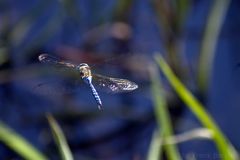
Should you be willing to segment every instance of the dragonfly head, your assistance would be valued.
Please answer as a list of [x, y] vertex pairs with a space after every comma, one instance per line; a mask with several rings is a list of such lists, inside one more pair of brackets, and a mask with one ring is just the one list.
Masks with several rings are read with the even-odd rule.
[[91, 76], [91, 70], [89, 66], [87, 65], [89, 64], [83, 63], [82, 63], [77, 66], [79, 67], [77, 67], [80, 73], [81, 78], [83, 78]]

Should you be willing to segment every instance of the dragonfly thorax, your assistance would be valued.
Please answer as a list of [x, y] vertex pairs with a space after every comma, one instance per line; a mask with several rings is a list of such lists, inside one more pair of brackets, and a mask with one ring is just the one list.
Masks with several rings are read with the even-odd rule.
[[81, 63], [78, 67], [78, 69], [80, 73], [81, 78], [83, 78], [81, 79], [85, 78], [93, 76], [91, 74], [91, 70], [89, 66], [87, 66], [89, 65], [85, 63]]

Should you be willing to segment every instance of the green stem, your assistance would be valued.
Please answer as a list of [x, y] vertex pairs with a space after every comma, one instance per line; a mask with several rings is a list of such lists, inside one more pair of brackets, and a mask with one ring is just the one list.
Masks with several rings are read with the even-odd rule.
[[209, 78], [212, 68], [213, 64], [213, 60], [215, 56], [216, 45], [225, 16], [230, 2], [230, 0], [215, 0], [212, 7], [210, 14], [206, 23], [206, 26], [202, 42], [199, 55], [200, 55], [199, 59], [198, 76], [198, 85], [202, 92], [205, 92], [208, 86]]
[[[173, 132], [173, 129], [171, 123], [171, 119], [169, 113], [167, 109], [167, 103], [164, 95], [163, 88], [160, 81], [159, 76], [156, 70], [157, 70], [156, 67], [152, 67], [151, 69], [150, 67], [150, 72], [152, 84], [151, 87], [154, 103], [155, 114], [160, 130], [161, 128], [162, 138], [164, 141], [165, 137], [167, 137], [172, 136]], [[181, 160], [180, 154], [179, 153], [175, 144], [167, 144], [163, 146], [167, 156], [169, 160]]]
[[12, 150], [14, 151], [20, 156], [24, 159], [29, 160], [47, 160], [48, 158], [44, 155], [41, 153], [34, 147], [22, 137], [16, 133], [11, 129], [7, 127], [4, 123], [0, 122], [0, 141], [1, 141]]
[[161, 56], [160, 54], [156, 54], [155, 59], [157, 62], [161, 70], [167, 78], [168, 80], [179, 96], [185, 103], [202, 124], [203, 126], [213, 131], [213, 139], [221, 155], [223, 160], [236, 160], [237, 158], [235, 151], [229, 142], [220, 130], [216, 123], [214, 121], [209, 114], [204, 108], [205, 108], [186, 88], [174, 74], [168, 65], [165, 61]]

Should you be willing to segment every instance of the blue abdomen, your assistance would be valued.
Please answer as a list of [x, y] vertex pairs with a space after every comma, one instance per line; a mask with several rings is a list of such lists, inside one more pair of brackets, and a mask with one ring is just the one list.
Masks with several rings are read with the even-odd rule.
[[90, 87], [93, 95], [95, 99], [99, 109], [102, 109], [102, 103], [99, 95], [92, 83], [91, 81], [91, 77], [85, 77], [87, 78], [83, 78], [84, 82], [88, 84]]

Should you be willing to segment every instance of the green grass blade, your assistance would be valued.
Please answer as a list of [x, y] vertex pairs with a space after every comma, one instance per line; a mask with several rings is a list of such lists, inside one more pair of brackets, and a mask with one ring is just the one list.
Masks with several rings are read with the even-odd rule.
[[212, 69], [214, 56], [215, 56], [215, 51], [217, 42], [223, 22], [229, 6], [231, 0], [214, 0], [213, 3], [212, 8], [209, 15], [207, 20], [203, 38], [201, 46], [199, 55], [200, 55], [199, 59], [198, 74], [198, 83], [199, 87], [203, 93], [206, 89], [207, 89], [209, 80], [209, 77]]
[[24, 159], [29, 160], [47, 160], [48, 158], [40, 152], [22, 137], [16, 133], [2, 122], [0, 122], [0, 141], [2, 142], [12, 150], [14, 151], [20, 156]]
[[205, 108], [187, 89], [174, 74], [168, 65], [165, 61], [160, 54], [155, 54], [155, 59], [161, 70], [164, 74], [168, 80], [179, 96], [183, 101], [195, 115], [202, 124], [205, 127], [213, 131], [213, 139], [218, 149], [222, 159], [225, 160], [236, 160], [237, 158], [235, 150], [233, 149], [231, 145], [212, 118], [204, 108]]
[[153, 135], [150, 145], [149, 149], [148, 154], [147, 160], [161, 160], [162, 146], [163, 146], [162, 143], [162, 139], [159, 137], [163, 137], [158, 135], [161, 134], [157, 131], [159, 130], [155, 130], [153, 134]]
[[47, 115], [47, 118], [50, 125], [51, 129], [55, 142], [56, 143], [62, 158], [62, 160], [73, 160], [73, 157], [71, 152], [64, 135], [60, 127], [56, 121], [51, 115]]
[[[151, 83], [151, 88], [154, 104], [155, 114], [159, 127], [160, 128], [161, 128], [162, 137], [160, 137], [164, 140], [165, 136], [166, 137], [172, 136], [173, 132], [170, 116], [167, 107], [167, 105], [165, 97], [163, 90], [164, 90], [161, 84], [161, 82], [159, 78], [158, 72], [156, 71], [157, 69], [156, 67], [152, 67], [151, 69], [150, 67]], [[166, 152], [166, 154], [169, 160], [181, 160], [180, 155], [175, 144], [166, 144], [168, 145], [164, 145], [163, 148]]]

